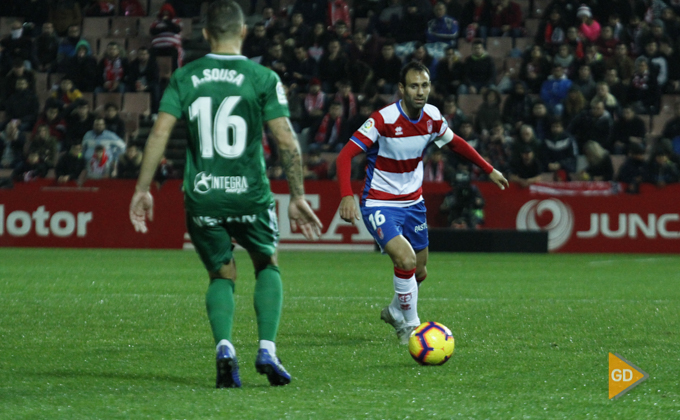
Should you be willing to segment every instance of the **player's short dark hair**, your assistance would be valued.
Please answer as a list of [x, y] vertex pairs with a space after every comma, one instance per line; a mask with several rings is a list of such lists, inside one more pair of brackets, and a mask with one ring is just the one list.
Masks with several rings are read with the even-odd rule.
[[241, 33], [244, 22], [244, 17], [243, 12], [239, 4], [232, 0], [217, 0], [210, 4], [207, 14], [207, 18], [205, 27], [210, 36], [215, 39], [220, 40], [238, 37]]
[[483, 41], [478, 39], [477, 39], [472, 42], [472, 46], [479, 45], [480, 45], [484, 46]]
[[405, 79], [408, 72], [412, 70], [418, 72], [423, 72], [427, 73], [428, 77], [430, 76], [430, 72], [428, 68], [423, 64], [419, 62], [413, 61], [405, 65], [401, 70], [399, 82], [403, 87], [407, 84]]
[[118, 111], [119, 109], [118, 105], [112, 102], [108, 103], [107, 103], [104, 108], [106, 110], [108, 110], [112, 108]]

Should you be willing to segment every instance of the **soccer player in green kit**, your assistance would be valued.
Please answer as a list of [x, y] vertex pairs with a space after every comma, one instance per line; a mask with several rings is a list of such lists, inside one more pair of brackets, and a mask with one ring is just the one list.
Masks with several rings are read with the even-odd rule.
[[255, 365], [258, 372], [266, 375], [271, 385], [286, 385], [292, 379], [276, 355], [275, 341], [282, 307], [282, 286], [277, 261], [278, 227], [273, 196], [266, 176], [262, 145], [262, 123], [266, 123], [278, 142], [282, 164], [287, 176], [291, 198], [288, 211], [292, 230], [300, 229], [308, 240], [320, 236], [322, 225], [304, 198], [302, 166], [298, 142], [289, 121], [288, 103], [281, 82], [274, 72], [249, 60], [240, 53], [246, 30], [243, 14], [238, 4], [230, 0], [217, 0], [210, 5], [203, 34], [210, 44], [212, 52], [175, 71], [161, 101], [160, 112], [148, 139], [140, 174], [130, 207], [130, 218], [137, 232], [147, 232], [146, 218], [153, 218], [153, 199], [148, 190], [177, 118], [187, 119], [189, 132], [186, 167], [183, 183], [187, 228], [196, 249], [209, 274], [210, 282], [206, 296], [206, 306], [217, 349], [217, 388], [241, 387], [235, 348], [230, 341], [233, 321], [236, 269], [232, 253], [232, 237], [247, 250], [254, 264], [256, 279], [254, 298], [258, 327], [259, 349]]

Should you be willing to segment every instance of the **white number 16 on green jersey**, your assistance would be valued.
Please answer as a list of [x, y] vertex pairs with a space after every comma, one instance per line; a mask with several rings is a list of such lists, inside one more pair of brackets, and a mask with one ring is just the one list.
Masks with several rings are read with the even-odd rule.
[[246, 146], [247, 132], [247, 125], [244, 119], [238, 115], [230, 115], [241, 99], [240, 95], [225, 98], [219, 107], [212, 122], [212, 97], [198, 97], [191, 105], [189, 109], [189, 115], [191, 122], [198, 118], [199, 138], [202, 158], [213, 158], [213, 149], [219, 155], [225, 158], [238, 158], [244, 151]]

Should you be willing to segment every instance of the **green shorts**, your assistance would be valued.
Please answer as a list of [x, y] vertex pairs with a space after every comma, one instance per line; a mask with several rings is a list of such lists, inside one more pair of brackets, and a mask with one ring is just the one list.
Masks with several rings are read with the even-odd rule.
[[254, 215], [214, 217], [198, 216], [186, 212], [186, 224], [192, 242], [204, 265], [209, 272], [217, 272], [223, 264], [228, 264], [232, 260], [233, 250], [232, 239], [249, 252], [258, 253], [270, 256], [274, 254], [278, 245], [279, 233], [275, 204], [273, 201], [268, 208]]

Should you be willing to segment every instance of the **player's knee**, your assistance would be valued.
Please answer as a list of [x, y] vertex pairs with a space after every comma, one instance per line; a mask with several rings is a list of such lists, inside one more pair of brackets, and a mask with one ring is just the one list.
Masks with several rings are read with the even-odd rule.
[[228, 264], [222, 265], [220, 269], [216, 272], [210, 272], [210, 279], [220, 278], [229, 279], [235, 282], [237, 278], [237, 272], [235, 262], [233, 258]]
[[253, 264], [255, 272], [255, 276], [257, 279], [258, 274], [269, 266], [271, 265], [276, 266], [278, 265], [277, 258], [276, 254], [270, 256], [262, 254], [251, 253], [251, 257]]
[[407, 252], [401, 253], [395, 256], [394, 261], [395, 266], [402, 270], [406, 270], [408, 271], [412, 270], [416, 268], [416, 258], [415, 253], [411, 252]]

